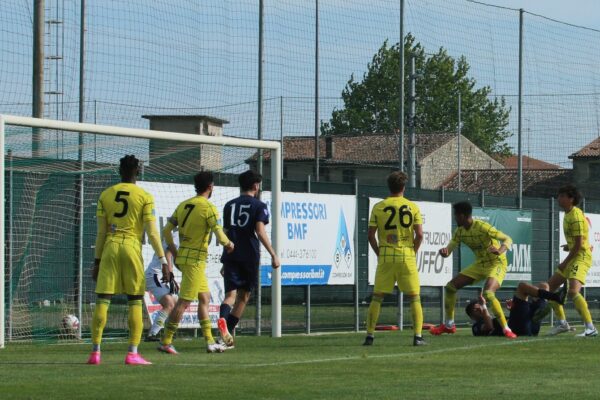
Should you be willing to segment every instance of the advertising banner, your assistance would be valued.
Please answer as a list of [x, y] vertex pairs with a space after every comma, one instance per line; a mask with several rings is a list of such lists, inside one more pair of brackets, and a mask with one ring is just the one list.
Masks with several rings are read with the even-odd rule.
[[[452, 278], [453, 266], [452, 257], [444, 258], [438, 255], [438, 249], [446, 247], [451, 238], [451, 205], [444, 203], [422, 202], [415, 202], [419, 207], [424, 220], [423, 228], [424, 234], [423, 242], [417, 254], [417, 264], [419, 272], [420, 282], [421, 286], [445, 286], [448, 281]], [[377, 266], [377, 257], [369, 246], [369, 265], [368, 276], [369, 284], [374, 284], [375, 274]], [[369, 198], [369, 216], [375, 204], [382, 200], [378, 198]]]

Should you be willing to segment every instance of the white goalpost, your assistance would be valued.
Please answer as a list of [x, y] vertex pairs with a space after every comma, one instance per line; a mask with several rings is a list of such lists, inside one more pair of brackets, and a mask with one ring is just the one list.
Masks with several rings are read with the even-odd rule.
[[[105, 140], [106, 146], [112, 146], [111, 152], [126, 154], [129, 149], [117, 143], [122, 138], [134, 140], [143, 139], [149, 142], [180, 143], [174, 147], [187, 145], [181, 154], [197, 154], [198, 160], [207, 153], [206, 148], [214, 149], [220, 163], [225, 149], [264, 150], [270, 152], [271, 210], [271, 235], [273, 248], [279, 253], [281, 241], [280, 211], [281, 197], [281, 146], [279, 142], [218, 136], [197, 135], [175, 132], [151, 130], [33, 118], [9, 115], [0, 115], [0, 192], [1, 196], [0, 211], [3, 221], [0, 225], [0, 236], [3, 240], [3, 244], [0, 248], [0, 349], [5, 346], [8, 332], [10, 341], [12, 334], [12, 300], [13, 282], [11, 278], [13, 254], [13, 215], [20, 210], [18, 200], [13, 206], [13, 197], [12, 167], [7, 169], [7, 162], [13, 163], [9, 130], [22, 129], [33, 132], [51, 130], [57, 139], [51, 145], [55, 151], [72, 152], [65, 158], [60, 159], [39, 158], [36, 168], [43, 173], [60, 163], [74, 165], [79, 161], [83, 162], [90, 150], [82, 139], [85, 133], [88, 142], [97, 138]], [[271, 272], [271, 337], [281, 337], [281, 273], [278, 269]], [[72, 275], [66, 277], [74, 293], [71, 308], [82, 313], [82, 284], [84, 273], [83, 256], [79, 255], [78, 263], [71, 263], [69, 268], [78, 268], [78, 284], [74, 284]], [[61, 189], [51, 182], [32, 182], [31, 178], [25, 177], [20, 180], [22, 187], [18, 187], [17, 196], [23, 197], [45, 185], [49, 197], [62, 196]], [[70, 240], [79, 238], [79, 245], [82, 249], [83, 223], [77, 226], [77, 210], [70, 209], [64, 207], [59, 210], [50, 209], [49, 213], [62, 213], [72, 214], [69, 227]], [[36, 239], [35, 232], [28, 232], [26, 236], [21, 231], [32, 229], [29, 225], [36, 221], [36, 214], [32, 212], [28, 219], [20, 220], [19, 232], [27, 243], [23, 245], [29, 252], [29, 246], [33, 246]], [[82, 170], [80, 175], [76, 168], [71, 168], [69, 178], [81, 177], [81, 185], [77, 195], [70, 195], [69, 199], [76, 203], [79, 195], [79, 204], [83, 204], [83, 187], [87, 185]], [[60, 249], [49, 249], [47, 245], [39, 251], [35, 262], [39, 263], [56, 253], [60, 255]], [[14, 159], [21, 163], [33, 162], [35, 155], [31, 149], [31, 154], [22, 154]], [[163, 163], [168, 167], [170, 159], [177, 159], [177, 154], [172, 158], [168, 150], [163, 150]], [[59, 141], [59, 132], [67, 132], [72, 141]], [[24, 319], [30, 326], [37, 316], [28, 314]], [[89, 163], [99, 170], [101, 167], [95, 156]], [[48, 300], [35, 300], [41, 309]], [[27, 133], [27, 140], [33, 141], [33, 133]], [[10, 273], [7, 267], [7, 254], [10, 258]], [[26, 275], [25, 269], [17, 271], [22, 275]], [[9, 195], [10, 201], [5, 201], [5, 195]], [[24, 261], [20, 268], [27, 268]], [[37, 204], [34, 196], [33, 209]], [[51, 231], [53, 222], [48, 222]], [[6, 193], [8, 184], [11, 192]], [[7, 320], [7, 306], [10, 320]], [[79, 152], [79, 160], [74, 155]], [[7, 219], [7, 209], [11, 215]], [[76, 136], [80, 137], [78, 146]], [[78, 327], [80, 335], [82, 327]], [[48, 142], [43, 145], [49, 147]], [[178, 172], [180, 178], [183, 173]], [[6, 289], [8, 280], [8, 294]]]

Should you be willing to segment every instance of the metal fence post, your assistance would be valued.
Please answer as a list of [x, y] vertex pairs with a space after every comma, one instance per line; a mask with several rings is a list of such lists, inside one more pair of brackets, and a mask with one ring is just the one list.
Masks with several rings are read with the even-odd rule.
[[355, 280], [354, 287], [355, 330], [357, 332], [359, 331], [360, 325], [359, 293], [358, 254], [358, 242], [359, 228], [358, 230], [359, 218], [358, 204], [359, 198], [359, 183], [358, 179], [355, 179], [355, 185], [356, 207], [355, 216], [354, 239], [354, 276]]
[[[307, 334], [311, 334], [311, 286], [309, 283], [305, 288], [305, 302], [306, 306], [305, 311], [305, 327], [306, 325], [305, 331]], [[311, 175], [307, 175], [307, 193], [311, 193]]]
[[[8, 340], [11, 341], [13, 333], [13, 277], [13, 241], [14, 243], [13, 234], [13, 160], [12, 150], [8, 150], [9, 177], [8, 195], [8, 206], [9, 210], [8, 215], [9, 220], [8, 221]], [[1, 298], [0, 301], [4, 301]]]
[[398, 309], [397, 313], [398, 319], [398, 321], [397, 321], [400, 331], [403, 331], [404, 323], [404, 308], [403, 310], [404, 297], [403, 292], [402, 292], [398, 289], [397, 301]]
[[[551, 258], [549, 268], [549, 276], [552, 276], [554, 267], [556, 254], [555, 253], [555, 204], [554, 199], [552, 196], [550, 199], [550, 256]], [[552, 327], [554, 324], [554, 313], [553, 308], [550, 315], [550, 323]]]

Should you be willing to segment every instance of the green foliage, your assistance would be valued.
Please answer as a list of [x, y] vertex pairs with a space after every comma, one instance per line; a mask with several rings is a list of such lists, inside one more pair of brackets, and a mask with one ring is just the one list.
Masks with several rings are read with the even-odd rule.
[[[470, 67], [464, 55], [457, 59], [449, 55], [444, 48], [440, 48], [436, 54], [427, 54], [422, 46], [413, 36], [408, 34], [404, 45], [405, 59], [405, 115], [408, 116], [409, 104], [409, 79], [411, 54], [415, 56], [416, 73], [420, 75], [416, 83], [417, 104], [416, 109], [416, 133], [456, 132], [458, 123], [458, 97], [456, 93], [461, 92], [462, 106], [463, 134], [483, 150], [490, 154], [508, 155], [511, 151], [505, 141], [511, 134], [507, 130], [510, 108], [506, 106], [504, 98], [490, 98], [492, 90], [489, 86], [478, 87], [476, 80], [468, 75]], [[399, 112], [399, 99], [400, 55], [398, 43], [390, 47], [386, 41], [374, 56], [361, 80], [358, 80], [352, 75], [342, 93], [344, 108], [333, 111], [330, 121], [322, 124], [321, 131], [323, 135], [377, 133], [391, 133], [398, 130]], [[405, 118], [405, 127], [409, 119]]]

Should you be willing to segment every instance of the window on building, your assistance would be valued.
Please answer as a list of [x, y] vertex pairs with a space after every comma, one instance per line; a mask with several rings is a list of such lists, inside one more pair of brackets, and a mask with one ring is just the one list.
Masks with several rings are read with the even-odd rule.
[[356, 176], [356, 171], [353, 169], [344, 169], [342, 172], [342, 182], [345, 183], [354, 183]]
[[590, 163], [589, 166], [589, 175], [590, 179], [592, 179], [597, 180], [600, 175], [600, 163]]

